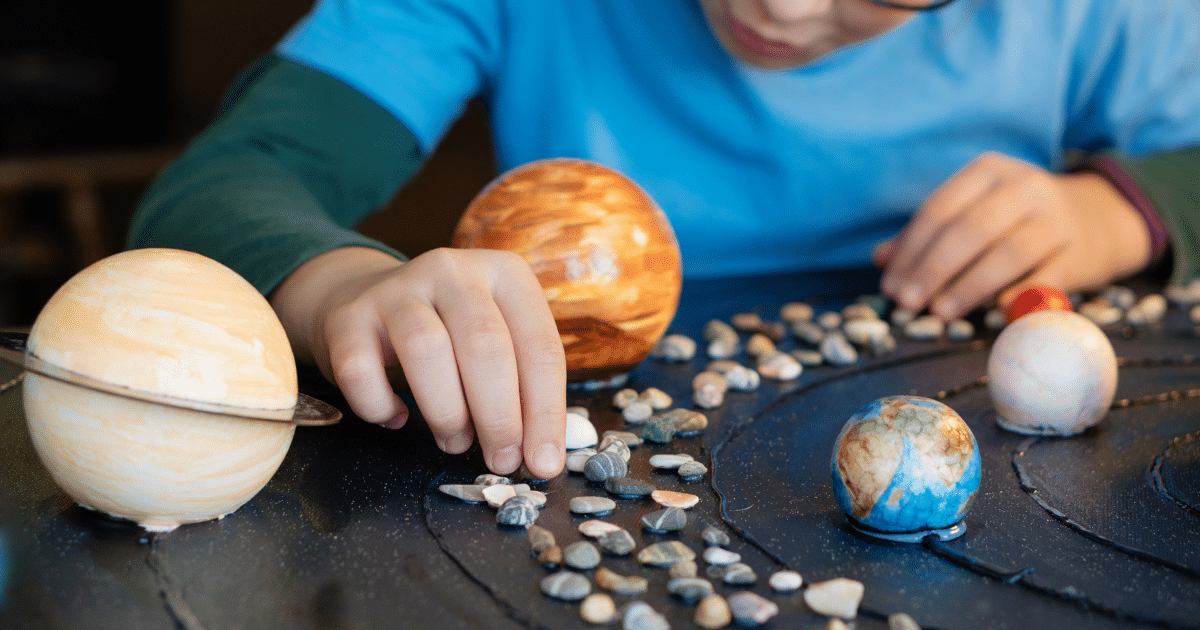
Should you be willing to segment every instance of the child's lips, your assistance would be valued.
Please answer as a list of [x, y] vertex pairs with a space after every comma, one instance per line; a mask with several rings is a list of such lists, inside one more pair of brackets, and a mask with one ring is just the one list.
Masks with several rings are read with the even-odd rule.
[[730, 14], [727, 13], [726, 18], [733, 36], [744, 47], [754, 54], [770, 58], [789, 58], [801, 56], [804, 51], [788, 44], [775, 41], [764, 38], [752, 29], [742, 24]]

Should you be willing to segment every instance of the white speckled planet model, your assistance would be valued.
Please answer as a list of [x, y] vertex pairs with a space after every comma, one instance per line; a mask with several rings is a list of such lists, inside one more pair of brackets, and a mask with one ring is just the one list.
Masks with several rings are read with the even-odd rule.
[[997, 424], [1003, 428], [1023, 434], [1068, 436], [1078, 434], [1099, 423], [1110, 408], [1116, 389], [1118, 374], [1116, 355], [1110, 341], [1101, 329], [1082, 315], [1070, 311], [1046, 310], [1024, 315], [1004, 328], [992, 347], [988, 363], [988, 385], [997, 414]]
[[[284, 330], [263, 296], [234, 271], [200, 254], [168, 249], [144, 249], [121, 253], [100, 261], [77, 274], [55, 293], [36, 319], [27, 342], [28, 353], [50, 364], [117, 386], [186, 400], [264, 410], [279, 410], [281, 418], [289, 418], [298, 394], [295, 361]], [[254, 496], [278, 469], [296, 430], [294, 422], [232, 417], [145, 402], [88, 389], [29, 372], [23, 385], [26, 416], [34, 447], [57, 484], [80, 505], [136, 522], [151, 531], [166, 531], [183, 524], [226, 516]]]

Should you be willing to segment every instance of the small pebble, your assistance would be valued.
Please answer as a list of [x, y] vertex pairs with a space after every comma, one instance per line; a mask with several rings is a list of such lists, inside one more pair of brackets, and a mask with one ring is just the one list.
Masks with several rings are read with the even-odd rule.
[[614, 477], [607, 478], [605, 482], [605, 487], [607, 491], [621, 498], [639, 498], [650, 495], [655, 489], [653, 485], [647, 482], [627, 477]]
[[913, 310], [897, 307], [891, 312], [890, 320], [893, 325], [902, 328], [906, 326], [916, 318], [917, 313]]
[[547, 498], [546, 494], [540, 491], [530, 489], [518, 493], [516, 496], [522, 497], [528, 499], [535, 507], [540, 508], [544, 507], [547, 502]]
[[868, 347], [874, 339], [890, 334], [890, 328], [887, 322], [877, 319], [853, 319], [846, 322], [842, 328], [845, 338], [851, 342], [861, 347]]
[[655, 344], [650, 353], [651, 357], [662, 360], [678, 362], [690, 361], [696, 353], [696, 341], [682, 334], [668, 334], [663, 337]]
[[622, 410], [632, 403], [638, 400], [638, 394], [636, 390], [628, 388], [624, 388], [615, 393], [613, 399], [613, 406]]
[[970, 341], [974, 336], [974, 326], [968, 321], [964, 319], [954, 319], [946, 324], [946, 333], [949, 339], [953, 341]]
[[739, 348], [739, 338], [736, 330], [724, 322], [715, 319], [708, 322], [705, 328], [704, 335], [709, 344], [706, 352], [709, 357], [715, 359], [727, 359], [735, 355]]
[[584, 515], [602, 515], [610, 513], [616, 508], [616, 502], [610, 498], [606, 497], [590, 496], [577, 496], [569, 500], [569, 509], [572, 513]]
[[566, 415], [566, 440], [565, 445], [567, 450], [571, 450], [595, 446], [598, 440], [597, 430], [587, 417], [569, 411]]
[[702, 599], [697, 605], [694, 617], [694, 624], [706, 630], [715, 630], [723, 628], [732, 622], [732, 612], [726, 600], [720, 594], [713, 594]]
[[994, 331], [1004, 328], [1007, 322], [1007, 315], [1003, 309], [996, 308], [992, 308], [985, 313], [984, 320], [985, 327]]
[[897, 344], [895, 337], [889, 333], [880, 337], [870, 340], [869, 352], [874, 356], [884, 356], [890, 354], [896, 350]]
[[1167, 301], [1161, 294], [1148, 294], [1138, 301], [1125, 313], [1126, 319], [1131, 326], [1144, 326], [1160, 321], [1165, 314], [1167, 307]]
[[574, 413], [583, 417], [590, 419], [590, 413], [587, 407], [579, 406], [572, 406], [567, 408], [567, 413]]
[[886, 296], [879, 294], [860, 295], [856, 300], [856, 303], [864, 304], [870, 307], [874, 310], [877, 317], [882, 317], [886, 312], [889, 305], [889, 300]]
[[839, 366], [850, 365], [858, 361], [858, 354], [853, 345], [840, 333], [832, 332], [824, 338], [820, 345], [820, 351], [825, 360], [832, 365]]
[[591, 592], [591, 585], [587, 578], [579, 574], [569, 571], [560, 571], [545, 577], [541, 582], [541, 589], [544, 594], [561, 600], [574, 601], [581, 600]]
[[599, 450], [601, 452], [610, 452], [618, 454], [627, 464], [630, 460], [632, 455], [630, 447], [625, 441], [615, 438], [606, 438], [606, 441], [601, 443]]
[[864, 585], [860, 582], [846, 578], [837, 578], [830, 580], [809, 585], [804, 592], [804, 598], [807, 605], [815, 612], [821, 615], [849, 620], [856, 616], [858, 607], [864, 595]]
[[811, 345], [817, 345], [824, 338], [825, 330], [812, 321], [802, 321], [792, 324], [791, 329], [793, 335], [805, 342]]
[[663, 469], [674, 470], [680, 467], [684, 463], [694, 460], [693, 456], [681, 453], [677, 454], [662, 453], [650, 456], [649, 461], [650, 466], [657, 469]]
[[674, 540], [654, 543], [642, 549], [637, 556], [638, 561], [647, 565], [662, 567], [669, 567], [679, 560], [695, 560], [695, 553], [682, 542]]
[[641, 519], [642, 525], [646, 528], [657, 532], [676, 531], [683, 529], [687, 523], [687, 517], [686, 513], [682, 508], [674, 507], [666, 507], [659, 510], [643, 515]]
[[566, 462], [566, 467], [568, 471], [580, 473], [584, 472], [586, 462], [589, 458], [597, 453], [596, 449], [586, 448], [571, 451], [567, 453]]
[[842, 308], [841, 315], [844, 321], [843, 325], [852, 321], [861, 320], [879, 320], [879, 315], [877, 311], [869, 305], [861, 303], [854, 303]]
[[601, 483], [611, 477], [624, 477], [628, 472], [627, 464], [620, 454], [609, 451], [596, 453], [586, 461], [583, 472], [589, 481]]
[[640, 595], [648, 590], [648, 580], [641, 576], [623, 576], [603, 567], [595, 573], [595, 583], [602, 589], [622, 595]]
[[622, 416], [625, 422], [632, 424], [641, 424], [647, 421], [653, 414], [654, 410], [648, 403], [641, 401], [634, 401], [625, 406], [622, 411]]
[[942, 320], [932, 315], [925, 315], [914, 319], [904, 326], [905, 335], [909, 338], [915, 340], [929, 341], [938, 339], [944, 334], [945, 326]]
[[887, 620], [889, 630], [921, 630], [921, 628], [914, 618], [906, 613], [898, 612], [890, 614]]
[[556, 568], [562, 565], [563, 559], [563, 553], [561, 548], [557, 545], [552, 545], [536, 555], [536, 560], [545, 567]]
[[824, 357], [819, 350], [799, 349], [795, 349], [789, 352], [802, 366], [818, 366], [824, 364]]
[[731, 541], [729, 535], [723, 530], [715, 526], [710, 525], [704, 529], [701, 535], [703, 541], [710, 546], [716, 546], [723, 547], [729, 545]]
[[771, 339], [774, 343], [778, 343], [785, 339], [787, 335], [787, 326], [781, 322], [772, 322], [764, 321], [762, 325], [757, 329], [757, 334], [761, 334]]
[[563, 548], [563, 563], [567, 566], [580, 570], [589, 570], [599, 565], [601, 558], [599, 549], [593, 544], [587, 541], [576, 541]]
[[760, 376], [780, 381], [791, 381], [799, 377], [803, 370], [803, 366], [793, 357], [788, 353], [776, 351], [759, 358], [756, 368]]
[[703, 558], [705, 562], [711, 565], [729, 565], [741, 561], [740, 554], [730, 551], [720, 546], [708, 546], [703, 553]]
[[1190, 307], [1200, 302], [1200, 278], [1193, 278], [1185, 284], [1173, 284], [1166, 287], [1164, 294], [1170, 301], [1182, 307]]
[[585, 536], [592, 538], [599, 538], [606, 534], [622, 530], [620, 526], [606, 521], [595, 519], [585, 521], [578, 526], [578, 530]]
[[708, 418], [703, 413], [693, 410], [681, 408], [677, 408], [668, 411], [661, 414], [661, 419], [674, 427], [674, 435], [679, 436], [690, 436], [698, 433], [706, 428], [708, 424]]
[[[725, 566], [725, 570], [722, 576], [722, 580], [727, 584], [734, 585], [746, 585], [755, 583], [758, 576], [749, 565], [741, 562], [736, 562]], [[710, 549], [718, 549], [715, 547], [710, 547]]]
[[581, 618], [586, 622], [593, 625], [607, 625], [615, 621], [618, 617], [615, 603], [611, 596], [605, 593], [593, 593], [586, 596], [581, 603], [580, 610]]
[[622, 630], [670, 630], [670, 625], [666, 618], [654, 609], [650, 605], [640, 601], [634, 601], [629, 603], [624, 607], [622, 615]]
[[749, 312], [738, 313], [732, 316], [730, 322], [735, 330], [748, 333], [757, 331], [763, 322], [761, 318], [757, 313]]
[[740, 625], [747, 626], [762, 625], [780, 613], [777, 604], [751, 591], [740, 591], [729, 596], [728, 603], [734, 618]]
[[1079, 313], [1099, 326], [1106, 326], [1120, 322], [1124, 315], [1121, 309], [1110, 304], [1108, 301], [1101, 298], [1096, 298], [1080, 305], [1078, 309]]
[[1196, 304], [1189, 309], [1189, 317], [1193, 324], [1200, 325], [1200, 304]]
[[1128, 287], [1116, 285], [1112, 285], [1105, 288], [1101, 291], [1100, 296], [1111, 304], [1122, 309], [1131, 309], [1137, 301], [1136, 293]]
[[623, 440], [631, 449], [635, 448], [643, 443], [643, 441], [639, 436], [632, 432], [612, 430], [608, 430], [603, 433], [603, 438], [613, 438]]
[[536, 556], [549, 547], [556, 545], [556, 541], [552, 532], [542, 527], [535, 525], [530, 525], [527, 529], [527, 536], [530, 546], [532, 554]]
[[832, 617], [828, 619], [825, 630], [852, 630], [844, 621], [836, 617]]
[[686, 481], [693, 481], [698, 479], [708, 472], [707, 467], [697, 461], [690, 461], [681, 465], [677, 470], [679, 476]]
[[671, 578], [667, 584], [668, 592], [683, 599], [685, 602], [692, 603], [696, 602], [714, 593], [714, 588], [711, 582], [702, 578], [691, 577]]
[[640, 436], [644, 441], [659, 443], [663, 444], [670, 443], [674, 437], [676, 431], [674, 422], [670, 417], [656, 416], [646, 421], [641, 432]]
[[494, 508], [499, 508], [508, 500], [518, 495], [512, 485], [494, 485], [483, 488], [482, 493], [488, 505]]
[[633, 551], [636, 547], [636, 543], [630, 533], [622, 528], [616, 529], [618, 530], [607, 532], [597, 538], [597, 542], [602, 549], [614, 555], [621, 556], [627, 555]]
[[512, 485], [513, 483], [512, 479], [502, 476], [489, 473], [478, 475], [473, 484], [481, 486], [502, 485]]
[[639, 401], [648, 404], [653, 411], [660, 411], [670, 408], [673, 402], [672, 397], [664, 391], [658, 388], [650, 387], [639, 394]]
[[827, 331], [838, 329], [842, 323], [842, 317], [839, 313], [832, 311], [822, 312], [817, 318], [816, 322], [821, 328]]
[[520, 496], [512, 496], [497, 510], [496, 519], [499, 524], [504, 525], [524, 527], [533, 523], [538, 518], [538, 508], [527, 498]]
[[814, 310], [809, 304], [801, 302], [789, 302], [782, 306], [780, 312], [780, 319], [789, 324], [804, 321], [810, 321], [814, 315]]
[[698, 564], [693, 560], [679, 560], [670, 566], [668, 572], [670, 578], [695, 578], [698, 574]]
[[760, 385], [761, 380], [759, 373], [744, 366], [738, 365], [724, 373], [726, 382], [729, 389], [741, 391], [755, 391]]
[[768, 337], [761, 333], [755, 333], [749, 337], [746, 343], [746, 352], [751, 356], [756, 358], [772, 352], [776, 352], [776, 344]]
[[707, 409], [713, 409], [723, 404], [725, 392], [729, 388], [725, 376], [715, 372], [704, 371], [697, 374], [693, 379], [693, 401], [696, 406]]
[[656, 490], [651, 493], [651, 498], [657, 503], [662, 506], [683, 509], [687, 509], [694, 506], [698, 503], [699, 499], [697, 495], [672, 491], [662, 490]]
[[801, 587], [803, 582], [801, 574], [792, 570], [782, 570], [774, 573], [769, 577], [768, 582], [769, 586], [774, 590], [780, 592], [787, 592], [796, 590]]
[[469, 503], [482, 503], [487, 501], [482, 492], [485, 487], [480, 485], [460, 484], [441, 484], [438, 489], [443, 493]]

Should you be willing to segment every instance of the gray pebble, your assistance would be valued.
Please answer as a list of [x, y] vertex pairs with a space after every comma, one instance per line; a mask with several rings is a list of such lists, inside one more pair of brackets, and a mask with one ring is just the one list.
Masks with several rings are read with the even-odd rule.
[[575, 450], [569, 451], [566, 458], [566, 467], [569, 471], [580, 473], [584, 472], [587, 459], [596, 454], [597, 450], [590, 448], [584, 448]]
[[621, 556], [627, 555], [633, 551], [636, 547], [636, 543], [630, 533], [623, 529], [608, 532], [600, 536], [596, 541], [602, 549], [614, 555]]
[[801, 340], [811, 345], [818, 345], [825, 335], [825, 330], [815, 323], [810, 321], [803, 321], [792, 324], [791, 329], [792, 333]]
[[639, 401], [634, 401], [625, 406], [622, 411], [623, 418], [627, 423], [634, 424], [640, 424], [645, 422], [652, 416], [654, 411], [652, 407], [645, 402]]
[[709, 545], [723, 547], [729, 545], [731, 541], [729, 535], [723, 530], [715, 526], [710, 525], [703, 530], [701, 536], [705, 543]]
[[606, 442], [602, 442], [599, 447], [599, 452], [612, 452], [618, 454], [625, 462], [629, 462], [631, 458], [631, 450], [626, 442], [617, 438], [609, 437], [605, 438]]
[[753, 584], [757, 579], [757, 575], [750, 566], [744, 563], [738, 562], [727, 565], [721, 579], [726, 583], [733, 585], [740, 585]]
[[629, 472], [625, 461], [618, 453], [608, 452], [599, 452], [588, 459], [585, 464], [583, 472], [589, 481], [600, 483], [611, 477], [623, 477]]
[[917, 313], [914, 311], [900, 307], [896, 307], [892, 312], [890, 318], [891, 323], [898, 327], [904, 327], [916, 318]]
[[906, 613], [900, 612], [889, 614], [887, 621], [889, 630], [921, 630], [921, 628], [914, 618]]
[[566, 546], [563, 550], [563, 563], [567, 566], [581, 570], [588, 570], [597, 567], [601, 560], [600, 551], [595, 545], [588, 541], [576, 541]]
[[514, 483], [510, 478], [489, 473], [485, 473], [478, 476], [475, 480], [475, 485], [485, 486], [498, 485], [511, 485]]
[[643, 564], [661, 567], [670, 567], [676, 562], [683, 560], [695, 560], [695, 553], [682, 542], [674, 540], [654, 543], [642, 549], [638, 554], [637, 559]]
[[695, 578], [698, 574], [698, 564], [693, 560], [680, 560], [669, 566], [669, 578]]
[[540, 584], [542, 592], [548, 596], [563, 600], [572, 601], [581, 600], [591, 592], [591, 583], [585, 576], [569, 571], [560, 571], [545, 577]]
[[729, 596], [728, 601], [733, 617], [742, 626], [755, 626], [764, 624], [779, 613], [779, 608], [777, 604], [751, 591], [740, 591]]
[[626, 431], [608, 430], [604, 432], [602, 437], [606, 439], [610, 437], [624, 441], [631, 449], [641, 445], [644, 441], [635, 433]]
[[667, 588], [670, 593], [680, 598], [689, 603], [694, 603], [714, 592], [714, 587], [710, 581], [702, 578], [692, 577], [671, 578], [667, 584]]
[[841, 326], [842, 322], [842, 317], [839, 312], [830, 311], [826, 311], [817, 316], [816, 323], [822, 328], [827, 331], [835, 330]]
[[970, 341], [974, 336], [974, 327], [969, 321], [962, 319], [956, 319], [946, 323], [946, 333], [950, 340], [957, 341]]
[[1112, 285], [1105, 288], [1100, 295], [1111, 304], [1122, 309], [1131, 309], [1137, 300], [1135, 292], [1128, 287], [1116, 285]]
[[534, 523], [538, 516], [538, 509], [528, 498], [521, 496], [514, 496], [506, 501], [497, 512], [496, 519], [499, 524], [513, 526], [519, 526], [523, 527]]
[[482, 492], [484, 486], [480, 485], [462, 484], [441, 484], [438, 489], [443, 493], [469, 503], [482, 503], [487, 501]]
[[605, 487], [608, 492], [623, 498], [638, 498], [650, 495], [655, 490], [655, 486], [647, 482], [627, 477], [614, 477], [607, 478], [605, 482]]
[[646, 441], [658, 443], [670, 443], [676, 432], [674, 420], [663, 416], [657, 416], [648, 420], [642, 430], [640, 437]]
[[697, 344], [694, 339], [681, 334], [668, 334], [661, 338], [653, 347], [650, 353], [650, 357], [662, 360], [676, 362], [690, 361], [695, 356]]
[[686, 462], [694, 460], [693, 456], [686, 454], [675, 454], [661, 453], [650, 456], [649, 463], [653, 468], [673, 470], [677, 469]]
[[824, 364], [824, 358], [820, 351], [816, 350], [800, 349], [794, 349], [789, 352], [802, 366], [818, 366]]
[[1007, 322], [1007, 317], [1004, 310], [997, 308], [992, 308], [985, 313], [984, 320], [985, 327], [993, 331], [1003, 329]]
[[708, 472], [707, 467], [697, 461], [684, 462], [677, 470], [680, 477], [688, 481], [693, 481], [698, 479]]
[[610, 513], [616, 507], [616, 503], [611, 498], [595, 496], [577, 496], [569, 500], [569, 510], [573, 513], [587, 515], [602, 515]]
[[752, 391], [757, 390], [761, 383], [761, 379], [758, 372], [744, 366], [738, 365], [725, 372], [726, 381], [729, 388], [738, 391]]
[[670, 630], [670, 625], [666, 618], [655, 610], [649, 604], [639, 601], [629, 602], [623, 609], [622, 620], [622, 630]]
[[643, 516], [641, 520], [643, 526], [650, 530], [659, 531], [676, 531], [684, 528], [687, 523], [687, 514], [683, 509], [676, 507], [667, 507], [650, 513]]
[[1181, 307], [1190, 307], [1195, 304], [1200, 303], [1200, 278], [1193, 278], [1185, 284], [1172, 284], [1167, 286], [1164, 291], [1164, 295], [1172, 302]]
[[820, 344], [820, 351], [827, 362], [833, 365], [842, 366], [853, 364], [858, 361], [858, 355], [855, 349], [844, 336], [839, 333], [830, 332]]
[[870, 342], [869, 350], [872, 356], [884, 356], [896, 351], [897, 343], [895, 338], [891, 333], [872, 339]]
[[638, 393], [636, 390], [629, 388], [624, 388], [615, 392], [613, 399], [613, 406], [623, 410], [625, 408], [630, 404], [638, 400]]

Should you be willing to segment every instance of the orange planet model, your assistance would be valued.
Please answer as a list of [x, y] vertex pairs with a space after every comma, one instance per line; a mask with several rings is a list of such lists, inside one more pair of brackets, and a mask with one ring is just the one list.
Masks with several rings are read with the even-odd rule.
[[1006, 311], [1006, 322], [1011, 323], [1023, 316], [1036, 311], [1047, 310], [1074, 311], [1069, 298], [1061, 291], [1051, 287], [1038, 285], [1031, 287], [1021, 292], [1008, 307]]
[[538, 277], [555, 318], [565, 347], [569, 381], [576, 382], [610, 379], [626, 373], [647, 355], [676, 314], [682, 283], [681, 259], [675, 235], [664, 213], [641, 188], [625, 176], [603, 165], [583, 160], [562, 158], [531, 162], [500, 175], [471, 202], [455, 231], [453, 246], [515, 251], [526, 259]]

